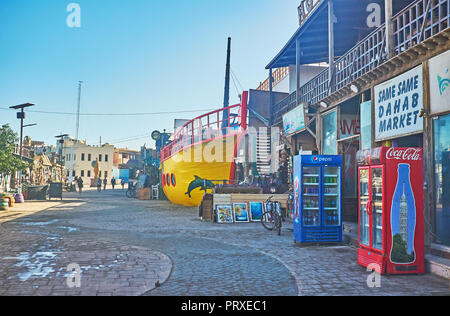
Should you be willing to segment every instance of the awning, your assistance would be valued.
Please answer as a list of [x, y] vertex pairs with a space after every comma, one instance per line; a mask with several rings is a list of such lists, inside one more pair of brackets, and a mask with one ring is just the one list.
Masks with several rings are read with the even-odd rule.
[[[284, 67], [296, 64], [296, 42], [298, 38], [300, 39], [301, 53], [301, 65], [324, 62], [328, 62], [328, 0], [322, 0], [315, 10], [295, 33], [279, 53], [266, 67], [266, 69]], [[381, 14], [384, 20], [384, 0], [371, 0], [370, 2], [365, 0], [334, 0], [334, 12], [338, 22], [334, 24], [335, 30], [335, 56], [339, 57], [345, 54], [349, 50], [361, 39], [371, 32], [375, 28], [369, 28], [367, 24], [367, 18], [369, 14], [367, 10], [368, 3], [378, 3], [381, 8]]]

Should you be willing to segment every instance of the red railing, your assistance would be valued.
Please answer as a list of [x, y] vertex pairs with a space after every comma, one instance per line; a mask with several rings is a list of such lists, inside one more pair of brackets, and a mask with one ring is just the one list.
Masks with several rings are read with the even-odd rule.
[[163, 161], [169, 158], [179, 152], [194, 145], [210, 141], [216, 138], [232, 135], [239, 134], [247, 128], [247, 106], [248, 92], [244, 92], [242, 96], [242, 104], [237, 104], [205, 114], [194, 119], [187, 123], [177, 131], [175, 133], [173, 142], [161, 150], [161, 160]]

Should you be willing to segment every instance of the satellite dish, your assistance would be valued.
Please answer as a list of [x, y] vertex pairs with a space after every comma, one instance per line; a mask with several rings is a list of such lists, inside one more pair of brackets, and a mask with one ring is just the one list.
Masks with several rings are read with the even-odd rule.
[[152, 139], [156, 141], [160, 139], [161, 135], [162, 134], [158, 131], [153, 131], [151, 135]]

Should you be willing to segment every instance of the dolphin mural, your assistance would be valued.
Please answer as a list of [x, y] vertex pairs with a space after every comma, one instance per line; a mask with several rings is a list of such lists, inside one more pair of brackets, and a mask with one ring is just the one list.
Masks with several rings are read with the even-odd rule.
[[201, 190], [206, 192], [208, 188], [209, 189], [210, 189], [214, 188], [214, 184], [210, 181], [205, 179], [203, 179], [197, 176], [193, 176], [196, 178], [189, 184], [188, 189], [188, 191], [184, 194], [189, 196], [189, 198], [192, 198], [191, 194], [193, 190], [198, 189], [196, 188], [201, 188]]

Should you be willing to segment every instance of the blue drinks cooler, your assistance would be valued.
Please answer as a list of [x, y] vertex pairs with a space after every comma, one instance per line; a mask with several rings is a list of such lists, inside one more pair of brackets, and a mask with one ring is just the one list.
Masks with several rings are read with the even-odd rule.
[[338, 243], [342, 241], [342, 156], [314, 156], [306, 155], [294, 157], [294, 238], [296, 242], [303, 243]]

